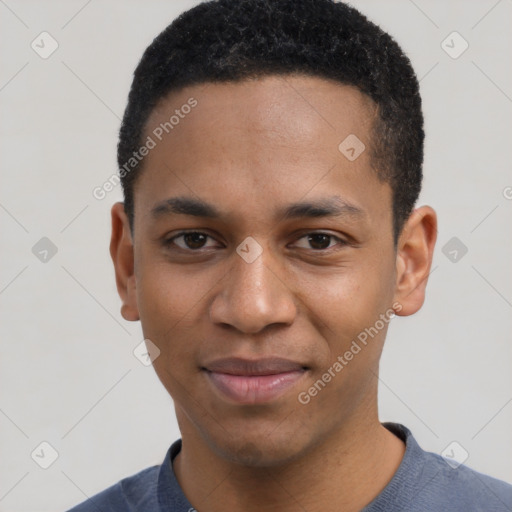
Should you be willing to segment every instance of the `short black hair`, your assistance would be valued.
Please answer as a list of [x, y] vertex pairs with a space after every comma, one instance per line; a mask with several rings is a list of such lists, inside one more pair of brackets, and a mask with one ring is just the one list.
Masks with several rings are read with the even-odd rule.
[[142, 137], [149, 117], [156, 104], [170, 93], [188, 86], [210, 82], [233, 82], [270, 75], [302, 74], [335, 80], [343, 84], [355, 86], [375, 102], [378, 112], [374, 123], [370, 145], [372, 166], [381, 180], [389, 183], [392, 189], [393, 211], [393, 230], [395, 245], [403, 225], [413, 210], [421, 189], [424, 133], [419, 84], [409, 60], [395, 40], [351, 6], [332, 0], [214, 0], [201, 3], [182, 14], [157, 36], [145, 51], [136, 69], [120, 131], [117, 157], [124, 194], [124, 204], [133, 234], [134, 204], [134, 185], [143, 167], [143, 160], [136, 162], [128, 173], [126, 164], [142, 144]]

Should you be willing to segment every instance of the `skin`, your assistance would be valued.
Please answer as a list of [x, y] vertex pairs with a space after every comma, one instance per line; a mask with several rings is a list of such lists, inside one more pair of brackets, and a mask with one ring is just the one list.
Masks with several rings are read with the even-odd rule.
[[[199, 104], [146, 157], [135, 188], [135, 217], [133, 238], [122, 202], [113, 205], [111, 250], [124, 319], [141, 321], [143, 332], [161, 351], [153, 363], [158, 376], [173, 399], [184, 446], [172, 465], [181, 487], [192, 505], [203, 512], [258, 511], [357, 511], [372, 501], [388, 483], [399, 466], [406, 446], [379, 423], [377, 407], [378, 367], [388, 324], [305, 406], [297, 400], [299, 392], [308, 390], [349, 347], [352, 341], [394, 305], [397, 315], [412, 315], [422, 306], [436, 238], [436, 214], [428, 205], [416, 209], [405, 224], [396, 248], [393, 244], [391, 186], [379, 180], [370, 160], [370, 131], [376, 110], [373, 102], [356, 88], [316, 77], [288, 74], [235, 83], [196, 85], [171, 94], [157, 105], [147, 124], [146, 136], [192, 96]], [[263, 404], [234, 404], [214, 389], [201, 367], [214, 359], [233, 356], [252, 359], [270, 356], [288, 358], [309, 368], [294, 386], [275, 399]], [[277, 212], [292, 202], [321, 200], [335, 196], [361, 210], [359, 214], [344, 211], [340, 216], [285, 218]], [[222, 216], [216, 219], [179, 214], [151, 215], [156, 204], [178, 195], [206, 201], [221, 210]], [[337, 148], [348, 134], [355, 134], [368, 148], [352, 163]], [[256, 260], [248, 264], [235, 250], [248, 235], [257, 240], [263, 251]], [[198, 239], [180, 237], [164, 244], [183, 230], [195, 230], [210, 236]], [[324, 233], [330, 237], [308, 238], [311, 233]]]

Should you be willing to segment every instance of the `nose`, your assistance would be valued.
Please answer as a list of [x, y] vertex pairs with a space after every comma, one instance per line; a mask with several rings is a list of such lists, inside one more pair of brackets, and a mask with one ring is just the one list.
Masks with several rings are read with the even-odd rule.
[[282, 324], [291, 325], [296, 315], [296, 307], [293, 297], [293, 292], [288, 286], [283, 276], [278, 275], [278, 265], [271, 265], [268, 249], [264, 251], [256, 260], [250, 263], [246, 261], [237, 254], [233, 254], [233, 264], [231, 269], [222, 281], [222, 287], [210, 306], [210, 318], [214, 323], [229, 325], [244, 333], [257, 333], [272, 324]]

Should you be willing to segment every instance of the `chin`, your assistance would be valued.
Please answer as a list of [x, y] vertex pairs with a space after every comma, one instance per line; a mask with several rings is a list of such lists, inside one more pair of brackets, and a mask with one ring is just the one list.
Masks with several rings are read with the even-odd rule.
[[250, 428], [247, 428], [247, 432], [242, 435], [235, 433], [228, 438], [218, 439], [208, 439], [208, 444], [210, 444], [210, 448], [220, 456], [236, 464], [249, 467], [259, 468], [280, 466], [285, 465], [301, 457], [307, 451], [308, 443], [303, 443], [297, 434], [282, 433], [277, 436], [275, 431], [273, 435], [267, 433], [260, 435], [251, 432]]

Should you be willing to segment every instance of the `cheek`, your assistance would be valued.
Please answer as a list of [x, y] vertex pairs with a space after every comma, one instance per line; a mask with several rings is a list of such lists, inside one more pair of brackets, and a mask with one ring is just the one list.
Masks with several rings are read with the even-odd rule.
[[[342, 401], [362, 395], [363, 391], [374, 379], [373, 372], [377, 373], [379, 360], [389, 322], [390, 309], [393, 299], [393, 290], [388, 268], [391, 263], [382, 261], [363, 264], [354, 264], [338, 270], [330, 275], [320, 276], [308, 283], [308, 311], [310, 323], [316, 323], [316, 328], [325, 341], [323, 345], [325, 350], [317, 352], [319, 365], [313, 380], [321, 379], [323, 374], [330, 369], [335, 376], [328, 386], [334, 394], [338, 395], [337, 399]], [[319, 401], [328, 400], [329, 393], [325, 393]], [[386, 321], [383, 321], [381, 315], [386, 315]], [[337, 367], [332, 368], [337, 361]], [[342, 358], [341, 364], [338, 358]]]
[[389, 287], [379, 279], [379, 272], [372, 273], [366, 272], [361, 275], [357, 274], [329, 279], [330, 286], [318, 280], [313, 295], [317, 298], [312, 308], [314, 318], [321, 320], [317, 328], [325, 340], [325, 351], [318, 350], [319, 363], [306, 386], [302, 390], [302, 405], [306, 400], [311, 408], [311, 416], [324, 418], [325, 425], [333, 425], [350, 415], [360, 404], [371, 396], [378, 372], [378, 366], [389, 321], [389, 315], [384, 322], [380, 316], [390, 312], [389, 305], [392, 298]]
[[307, 303], [316, 316], [332, 331], [330, 335], [328, 329], [326, 335], [328, 339], [339, 334], [344, 335], [341, 339], [355, 335], [362, 329], [371, 325], [388, 309], [393, 296], [393, 291], [390, 280], [381, 276], [388, 276], [387, 271], [381, 268], [368, 269], [367, 267], [354, 265], [352, 268], [334, 272], [327, 276], [318, 276], [308, 284], [307, 289], [308, 298]]
[[[171, 375], [176, 375], [187, 361], [182, 352], [194, 345], [190, 343], [185, 344], [180, 341], [186, 338], [185, 332], [191, 328], [190, 319], [198, 300], [199, 291], [196, 287], [186, 286], [185, 279], [179, 273], [171, 272], [169, 265], [161, 264], [156, 262], [146, 266], [138, 272], [137, 289], [137, 298], [140, 317], [144, 338], [149, 339], [159, 348], [160, 354], [153, 364], [158, 375], [163, 382], [169, 379], [161, 372], [167, 372]], [[168, 389], [168, 382], [164, 382]], [[176, 364], [179, 360], [181, 364]]]
[[166, 329], [181, 329], [189, 323], [192, 317], [197, 317], [199, 307], [204, 307], [203, 300], [205, 292], [212, 287], [222, 274], [204, 271], [189, 269], [184, 266], [172, 265], [167, 262], [153, 260], [140, 266], [137, 275], [137, 299], [143, 327], [153, 330], [157, 328], [159, 333], [163, 334]]
[[145, 264], [139, 264], [137, 274], [137, 298], [144, 337], [151, 340], [160, 350], [160, 356], [152, 363], [160, 379], [171, 394], [179, 393], [180, 383], [188, 388], [198, 370], [197, 366], [198, 356], [205, 342], [203, 337], [204, 327], [208, 322], [208, 294], [226, 273], [226, 269], [220, 265], [199, 269], [194, 265], [173, 265], [166, 261], [160, 261], [147, 257]]
[[138, 276], [137, 295], [140, 317], [144, 338], [152, 341], [161, 351], [152, 364], [158, 377], [173, 399], [179, 401], [190, 401], [191, 386], [198, 373], [196, 352], [200, 343], [196, 338], [197, 332], [195, 319], [199, 313], [200, 299], [204, 292], [198, 284], [190, 285], [188, 279], [181, 273], [174, 271], [168, 263], [160, 263], [154, 262], [140, 271]]

